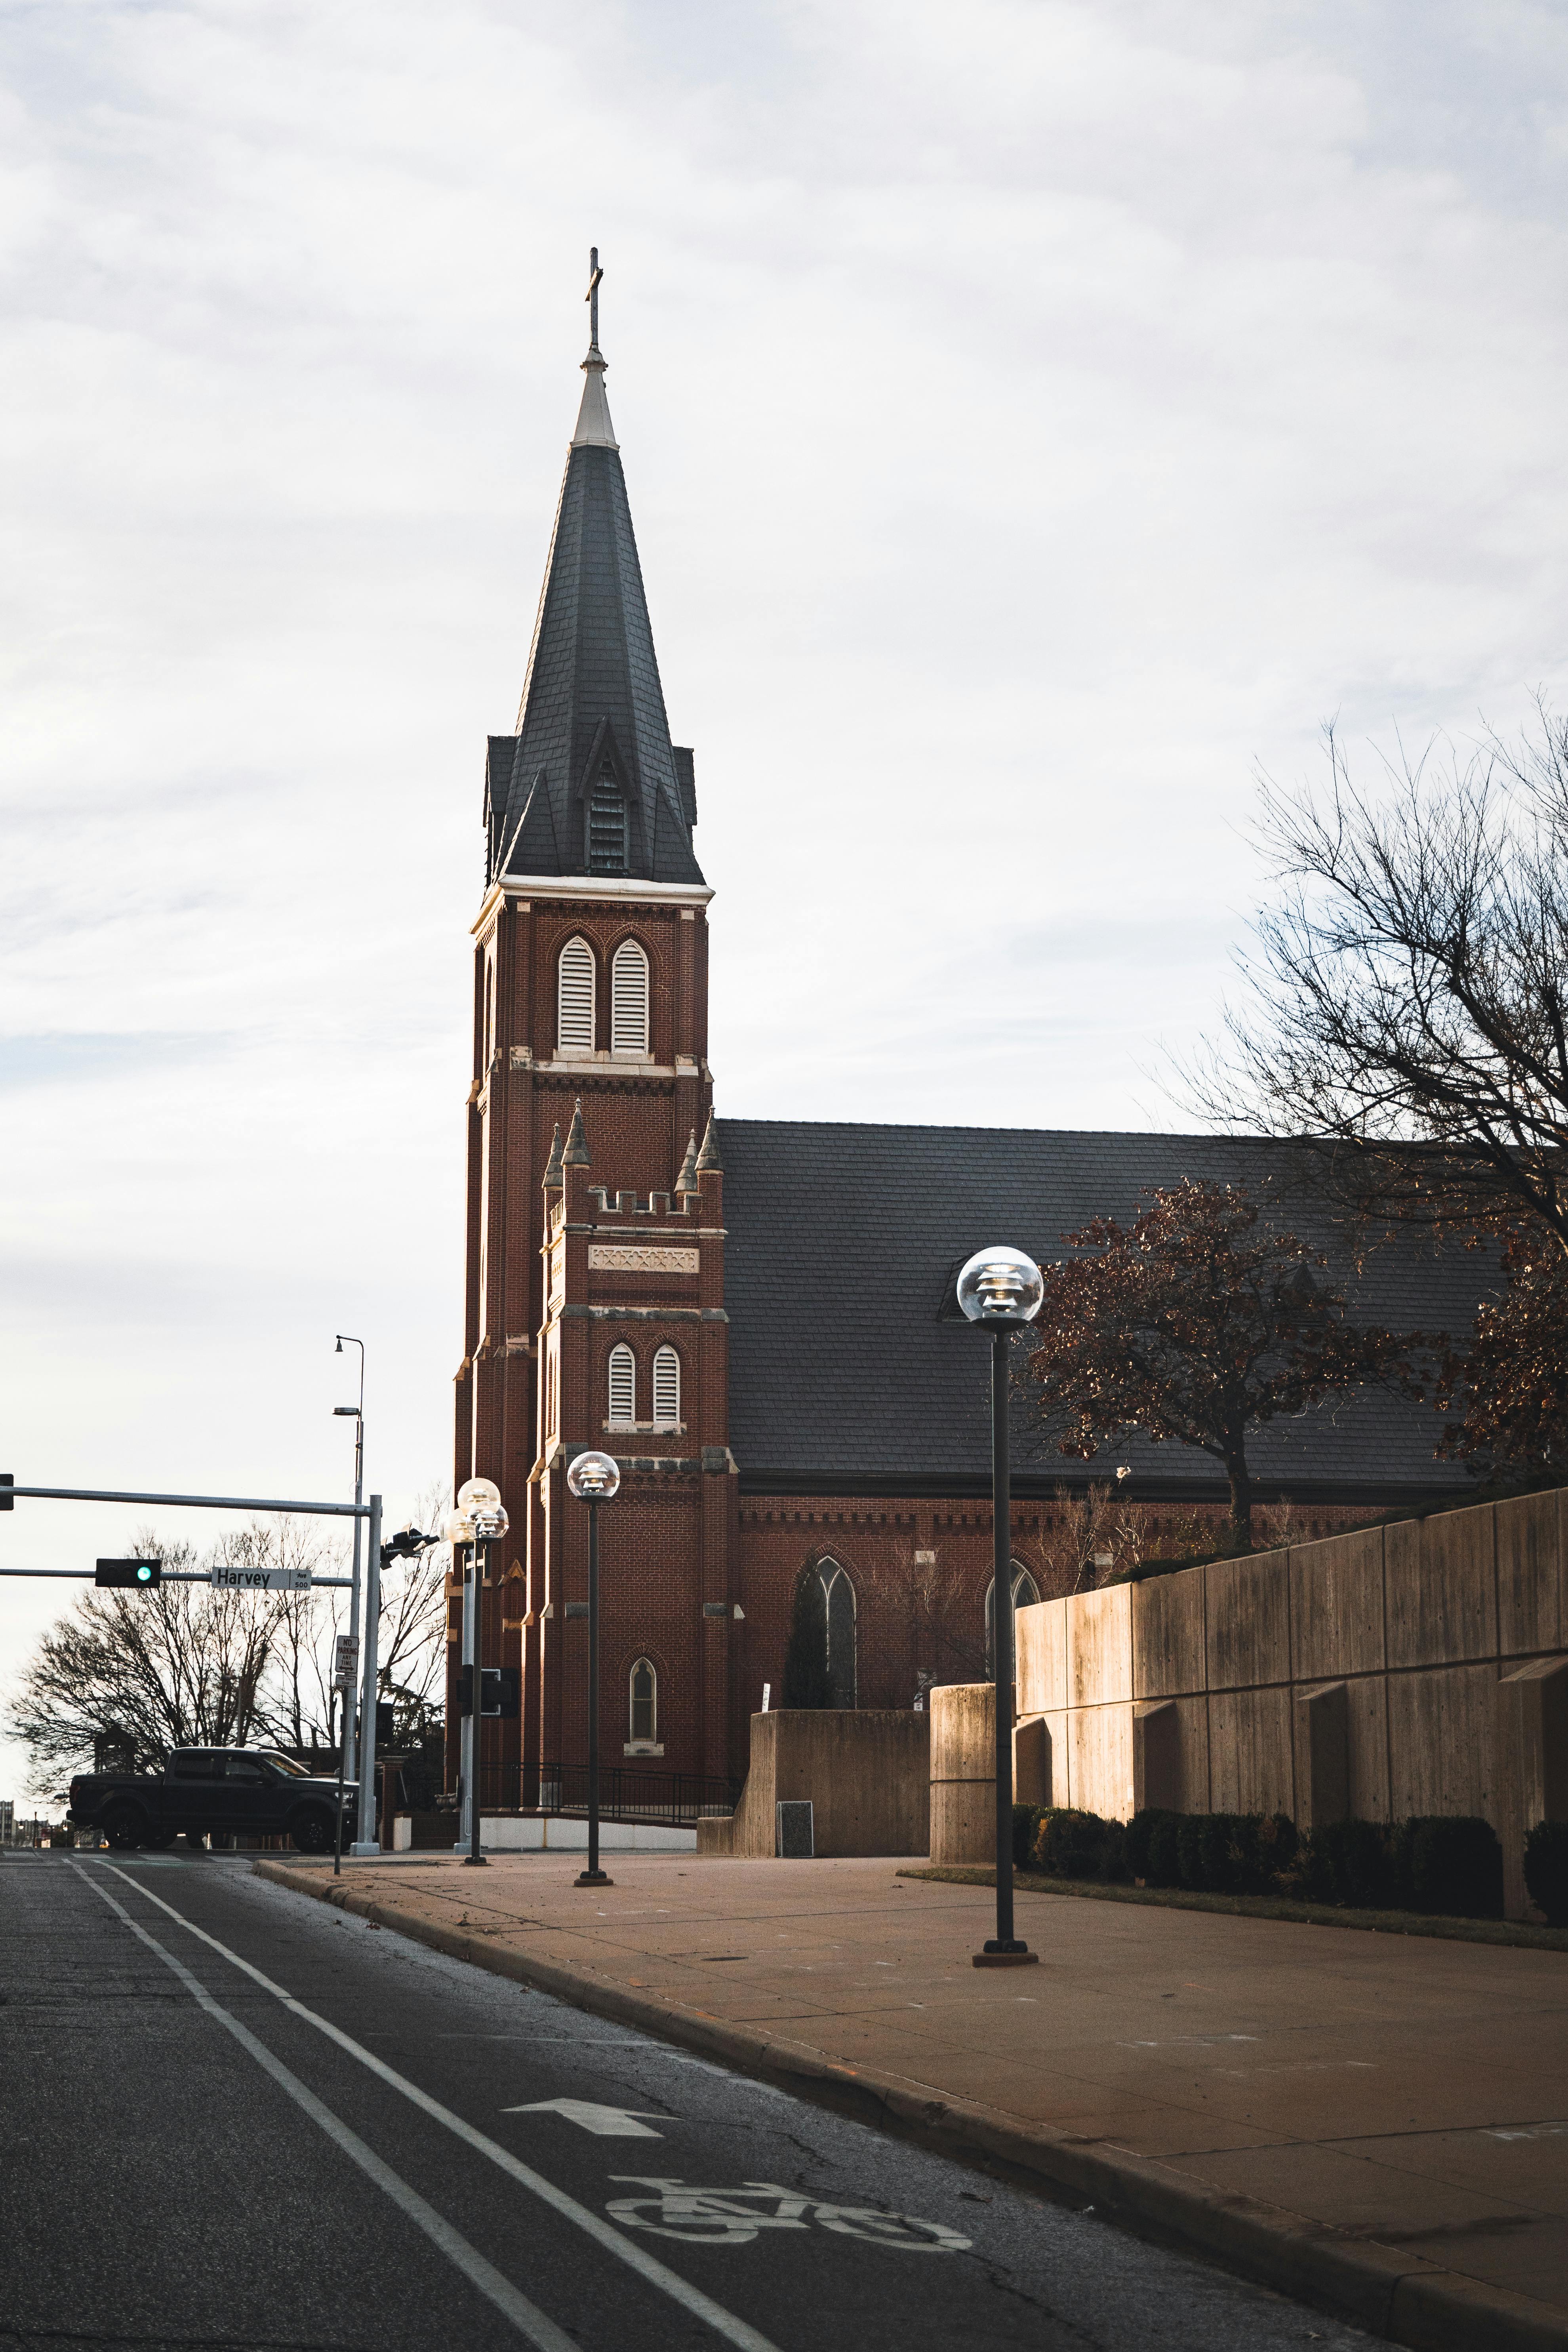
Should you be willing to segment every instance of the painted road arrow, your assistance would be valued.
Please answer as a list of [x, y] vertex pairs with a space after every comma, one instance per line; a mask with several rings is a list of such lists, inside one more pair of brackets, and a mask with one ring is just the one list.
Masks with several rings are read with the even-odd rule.
[[663, 2135], [647, 2129], [645, 2123], [637, 2119], [637, 2112], [566, 2096], [503, 2109], [502, 2113], [557, 2113], [596, 2137], [659, 2137]]

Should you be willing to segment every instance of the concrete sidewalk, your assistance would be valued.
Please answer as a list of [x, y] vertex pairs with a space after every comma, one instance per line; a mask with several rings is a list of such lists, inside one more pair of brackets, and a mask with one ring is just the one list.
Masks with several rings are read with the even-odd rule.
[[612, 1888], [574, 1888], [570, 1856], [498, 1859], [484, 1872], [422, 1854], [349, 1866], [264, 1861], [258, 1871], [515, 1979], [956, 2147], [1013, 2164], [1135, 2226], [1170, 2235], [1411, 2347], [1568, 2346], [1568, 1964], [1558, 1955], [1019, 1893], [1018, 1928], [1043, 1959], [1030, 1970], [976, 1971], [970, 1957], [992, 1928], [989, 1891], [899, 1876], [897, 1863], [826, 1859], [796, 1863], [616, 1854]]

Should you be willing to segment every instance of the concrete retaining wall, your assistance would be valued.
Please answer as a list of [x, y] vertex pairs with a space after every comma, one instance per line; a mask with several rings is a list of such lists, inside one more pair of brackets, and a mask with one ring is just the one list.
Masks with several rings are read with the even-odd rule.
[[777, 1710], [751, 1717], [750, 1768], [740, 1804], [732, 1816], [699, 1822], [697, 1852], [763, 1859], [775, 1853], [775, 1803], [809, 1799], [814, 1808], [815, 1853], [819, 1856], [923, 1855], [928, 1852], [931, 1803], [931, 1717], [912, 1711]]
[[[1568, 1817], [1568, 1493], [1562, 1490], [1375, 1528], [1025, 1608], [1017, 1615], [1018, 1792], [1119, 1819], [1149, 1803], [1186, 1811], [1288, 1811], [1300, 1826], [1348, 1815], [1378, 1821], [1418, 1813], [1479, 1814], [1492, 1822], [1504, 1844], [1510, 1916], [1523, 1916], [1522, 1841], [1535, 1819]], [[970, 1719], [953, 1693], [933, 1692], [933, 1729], [947, 1717]], [[963, 1821], [985, 1811], [981, 1790], [963, 1798]]]

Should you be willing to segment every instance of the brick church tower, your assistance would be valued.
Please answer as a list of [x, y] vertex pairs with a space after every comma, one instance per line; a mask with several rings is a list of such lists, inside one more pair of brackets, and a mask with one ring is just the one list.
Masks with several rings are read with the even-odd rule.
[[[623, 1470], [621, 1496], [602, 1516], [601, 1713], [605, 1762], [662, 1771], [726, 1774], [737, 1482], [728, 1447], [721, 1167], [712, 1131], [707, 1046], [708, 889], [692, 847], [696, 806], [692, 752], [671, 743], [620, 457], [605, 398], [595, 300], [581, 410], [570, 446], [516, 732], [489, 739], [487, 890], [474, 928], [473, 1080], [468, 1099], [465, 1356], [456, 1381], [456, 1480], [488, 1475], [500, 1486], [512, 1521], [484, 1594], [483, 1660], [521, 1669], [521, 1721], [484, 1725], [483, 1764], [523, 1769], [486, 1773], [482, 1802], [508, 1807], [537, 1801], [531, 1769], [586, 1760], [586, 1509], [567, 1494], [565, 1466], [588, 1445], [613, 1452]], [[448, 1725], [455, 1758], [458, 1598], [449, 1603]]]

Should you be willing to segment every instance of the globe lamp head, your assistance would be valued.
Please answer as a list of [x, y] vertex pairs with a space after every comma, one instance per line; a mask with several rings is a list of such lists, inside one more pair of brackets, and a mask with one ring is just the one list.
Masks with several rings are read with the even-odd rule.
[[1043, 1276], [1037, 1265], [1024, 1253], [1005, 1245], [994, 1245], [976, 1252], [960, 1270], [956, 1295], [962, 1310], [971, 1321], [992, 1327], [1020, 1327], [1035, 1320], [1043, 1301]]
[[613, 1457], [598, 1451], [588, 1451], [578, 1454], [568, 1468], [566, 1484], [574, 1497], [592, 1502], [609, 1501], [618, 1492], [620, 1478], [618, 1465]]

